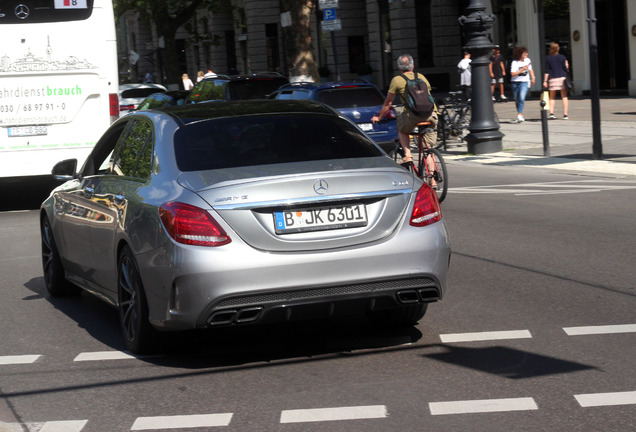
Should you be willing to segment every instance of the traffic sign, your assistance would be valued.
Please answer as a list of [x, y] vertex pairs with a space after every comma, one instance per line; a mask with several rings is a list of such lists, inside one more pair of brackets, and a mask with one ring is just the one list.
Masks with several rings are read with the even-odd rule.
[[332, 8], [337, 8], [338, 6], [338, 0], [319, 0], [319, 9], [322, 10]]
[[332, 19], [334, 20], [325, 21], [321, 21], [322, 31], [338, 31], [342, 28], [340, 19]]
[[324, 21], [329, 21], [334, 20], [337, 18], [336, 15], [336, 9], [334, 8], [330, 8], [332, 9], [323, 9], [323, 17]]

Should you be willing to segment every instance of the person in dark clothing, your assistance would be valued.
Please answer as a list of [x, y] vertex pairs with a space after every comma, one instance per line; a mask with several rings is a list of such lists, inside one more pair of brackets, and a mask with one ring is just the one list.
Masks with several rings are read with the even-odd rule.
[[551, 42], [549, 54], [546, 58], [546, 63], [543, 87], [549, 89], [549, 119], [556, 119], [554, 112], [557, 91], [561, 91], [561, 97], [563, 104], [564, 119], [568, 119], [568, 92], [565, 81], [569, 71], [569, 64], [565, 56], [559, 53], [560, 48], [558, 42]]
[[503, 101], [508, 101], [504, 93], [504, 78], [506, 74], [503, 57], [502, 56], [499, 48], [495, 48], [490, 58], [490, 64], [489, 66], [491, 78], [491, 88], [493, 100], [495, 100], [495, 90], [497, 85], [499, 86], [500, 96], [498, 100]]

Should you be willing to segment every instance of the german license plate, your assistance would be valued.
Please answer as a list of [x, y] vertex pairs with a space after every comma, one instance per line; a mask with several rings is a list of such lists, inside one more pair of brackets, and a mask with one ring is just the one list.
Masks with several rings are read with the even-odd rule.
[[28, 136], [47, 135], [48, 131], [46, 126], [20, 126], [16, 127], [8, 127], [8, 136], [11, 137]]
[[372, 131], [373, 129], [373, 124], [371, 123], [360, 123], [358, 125], [362, 131], [367, 132]]
[[362, 204], [344, 206], [334, 207], [326, 207], [307, 209], [278, 212], [274, 213], [275, 230], [277, 234], [306, 232], [339, 229], [366, 226], [368, 222], [366, 210], [366, 206]]

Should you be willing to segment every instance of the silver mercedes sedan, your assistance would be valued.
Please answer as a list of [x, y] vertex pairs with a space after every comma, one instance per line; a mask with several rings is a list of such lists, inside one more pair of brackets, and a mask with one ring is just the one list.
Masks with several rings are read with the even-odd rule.
[[388, 157], [374, 142], [339, 112], [317, 102], [268, 100], [244, 102], [222, 102], [171, 107], [137, 112], [119, 119], [104, 134], [79, 172], [75, 159], [57, 163], [52, 175], [67, 182], [54, 190], [41, 206], [42, 263], [47, 291], [54, 297], [88, 291], [118, 308], [121, 327], [129, 351], [142, 354], [159, 349], [162, 332], [354, 315], [384, 325], [413, 325], [424, 316], [428, 303], [441, 299], [447, 282], [450, 254], [449, 236], [435, 192]]

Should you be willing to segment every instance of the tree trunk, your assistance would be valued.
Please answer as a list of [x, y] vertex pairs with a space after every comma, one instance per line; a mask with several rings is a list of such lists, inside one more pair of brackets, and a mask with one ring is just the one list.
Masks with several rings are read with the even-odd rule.
[[284, 36], [286, 41], [285, 52], [287, 63], [290, 67], [290, 79], [293, 81], [319, 81], [319, 76], [315, 59], [313, 54], [311, 32], [311, 19], [316, 7], [316, 0], [280, 0], [281, 12], [290, 12], [292, 21], [291, 26], [283, 28]]

